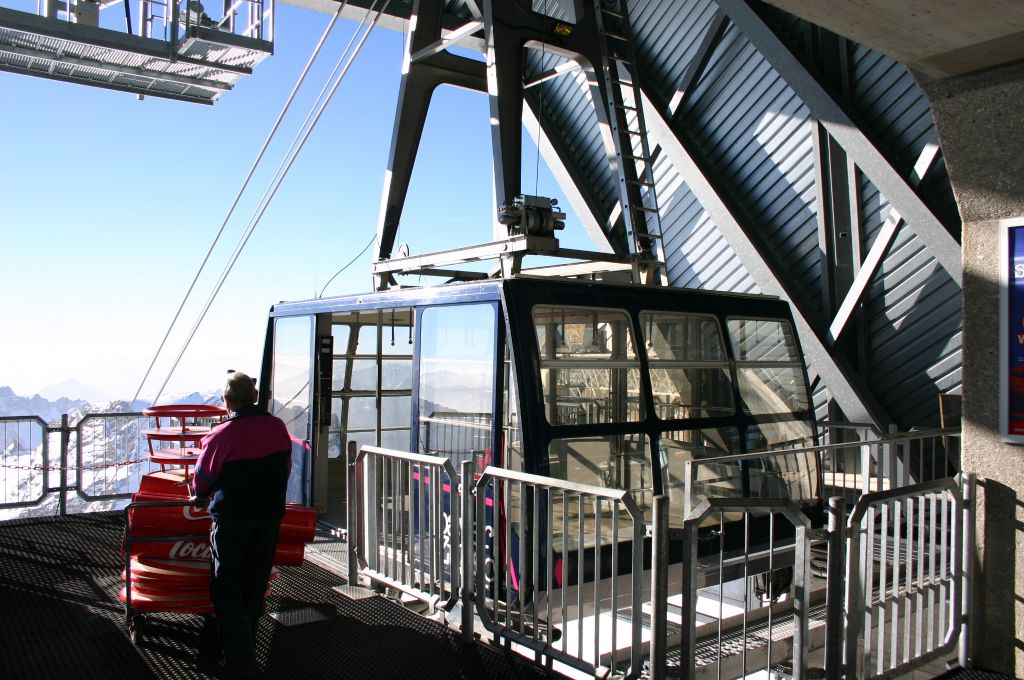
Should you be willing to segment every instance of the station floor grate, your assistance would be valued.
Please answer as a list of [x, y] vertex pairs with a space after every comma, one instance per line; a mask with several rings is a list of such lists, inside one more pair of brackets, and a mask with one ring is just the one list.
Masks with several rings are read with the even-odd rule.
[[[202, 679], [215, 677], [219, 652], [215, 622], [209, 617], [163, 613], [145, 615], [142, 645], [133, 645], [127, 635], [122, 604], [116, 594], [120, 587], [122, 519], [120, 512], [0, 522], [0, 678], [7, 680], [37, 680], [47, 678], [103, 680]], [[268, 602], [268, 611], [282, 620], [264, 616], [258, 632], [258, 664], [267, 680], [370, 679], [397, 680], [425, 676], [440, 679], [529, 679], [545, 677], [543, 672], [502, 649], [482, 644], [464, 646], [455, 632], [407, 610], [385, 597], [352, 599], [332, 590], [345, 582], [336, 573], [308, 561], [300, 567], [281, 567]]]

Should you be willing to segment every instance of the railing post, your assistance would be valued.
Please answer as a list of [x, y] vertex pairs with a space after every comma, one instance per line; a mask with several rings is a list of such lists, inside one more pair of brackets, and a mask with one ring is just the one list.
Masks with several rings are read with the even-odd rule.
[[958, 655], [961, 668], [970, 669], [973, 664], [971, 652], [970, 625], [970, 608], [973, 583], [975, 517], [975, 474], [966, 472], [962, 477], [962, 496], [964, 505], [962, 515], [963, 529], [962, 538], [961, 611]]
[[347, 451], [348, 474], [347, 479], [348, 490], [347, 505], [347, 577], [348, 585], [353, 586], [358, 585], [358, 568], [357, 543], [359, 534], [358, 489], [356, 474], [358, 451]]
[[845, 501], [840, 495], [828, 498], [828, 556], [826, 586], [826, 629], [825, 670], [827, 680], [839, 680], [842, 676], [842, 645], [843, 641], [842, 628], [844, 620], [843, 579], [845, 574], [842, 551], [844, 543]]
[[67, 414], [61, 414], [60, 437], [60, 488], [58, 504], [58, 515], [62, 517], [67, 516], [68, 467], [68, 452], [70, 436], [69, 422], [69, 418]]
[[667, 668], [667, 625], [668, 569], [669, 497], [660, 494], [653, 499], [652, 557], [651, 570], [652, 574], [651, 595], [652, 627], [651, 631], [650, 680], [664, 680]]
[[460, 505], [462, 526], [460, 535], [461, 539], [461, 634], [463, 642], [467, 644], [474, 642], [473, 631], [473, 617], [475, 604], [472, 550], [475, 533], [473, 521], [474, 520], [472, 496], [474, 463], [471, 459], [461, 463]]
[[[904, 450], [903, 460], [900, 459], [901, 445], [894, 440], [899, 431], [895, 424], [890, 424], [888, 428], [885, 446], [886, 450], [887, 474], [890, 479], [890, 488], [896, 488], [910, 485], [909, 472], [909, 454]], [[884, 486], [880, 484], [878, 491], [884, 490]]]
[[[861, 495], [871, 493], [871, 464], [872, 456], [871, 451], [872, 447], [877, 446], [877, 441], [870, 443], [862, 443], [860, 447], [861, 457], [860, 465], [861, 475]], [[882, 470], [882, 462], [880, 454], [878, 457], [878, 469]]]
[[[847, 535], [845, 541], [847, 558], [844, 567], [845, 574], [846, 630], [844, 656], [844, 667], [847, 678], [856, 678], [861, 667], [858, 646], [864, 618], [862, 589], [866, 580], [867, 562], [872, 556], [861, 552], [863, 530], [860, 524], [853, 523], [847, 519]], [[873, 554], [873, 546], [869, 549]]]

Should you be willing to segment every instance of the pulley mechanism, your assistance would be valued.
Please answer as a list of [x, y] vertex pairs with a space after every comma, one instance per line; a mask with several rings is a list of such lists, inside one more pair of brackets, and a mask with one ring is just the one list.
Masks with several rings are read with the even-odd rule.
[[553, 236], [555, 231], [563, 229], [566, 215], [556, 209], [557, 200], [544, 197], [527, 195], [518, 195], [514, 199], [512, 204], [503, 206], [498, 212], [498, 219], [500, 223], [508, 227], [510, 236], [514, 235], [523, 234], [548, 237]]

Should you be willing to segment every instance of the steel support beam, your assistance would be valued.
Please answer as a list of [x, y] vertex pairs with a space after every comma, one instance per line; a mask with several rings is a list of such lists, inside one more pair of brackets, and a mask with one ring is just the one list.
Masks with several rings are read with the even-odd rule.
[[929, 252], [953, 280], [962, 288], [962, 261], [960, 245], [909, 184], [892, 166], [831, 96], [744, 0], [715, 0], [721, 9], [807, 106], [811, 115], [820, 122], [902, 216], [928, 247]]
[[[585, 75], [610, 165], [615, 159], [614, 143], [611, 137], [604, 80], [598, 76], [596, 69], [602, 62], [602, 47], [593, 4], [588, 2], [580, 8], [576, 24], [570, 27], [534, 11], [529, 0], [484, 0], [483, 9], [485, 28], [487, 75], [495, 166], [495, 186], [496, 202], [499, 207], [509, 204], [521, 192], [522, 138], [524, 76], [524, 50], [543, 48], [547, 53], [577, 62]], [[564, 26], [569, 30], [555, 30]]]
[[[835, 343], [842, 335], [855, 311], [862, 301], [864, 294], [890, 249], [903, 222], [902, 218], [896, 210], [890, 207], [889, 213], [870, 250], [861, 263], [856, 275], [838, 309], [830, 325], [827, 336], [830, 343]], [[939, 147], [933, 144], [927, 144], [923, 150], [915, 166], [913, 182], [918, 185], [938, 158]]]
[[734, 212], [712, 184], [685, 145], [677, 136], [662, 113], [645, 93], [643, 102], [650, 138], [662, 147], [664, 153], [730, 244], [744, 266], [763, 293], [780, 297], [792, 304], [795, 323], [808, 361], [829, 387], [830, 392], [850, 421], [857, 422], [871, 422], [884, 431], [892, 421], [869, 389], [841, 356], [833, 356], [832, 348], [824, 341], [824, 333], [806, 312], [800, 295], [786, 279], [772, 267], [761, 246], [745, 230]]
[[684, 74], [670, 105], [672, 112], [672, 125], [676, 123], [688, 100], [704, 72], [711, 58], [722, 39], [729, 24], [728, 18], [719, 9], [713, 18], [695, 55]]
[[548, 134], [548, 125], [539, 122], [529, 98], [523, 112], [523, 124], [540, 151], [544, 160], [591, 240], [595, 248], [600, 251], [624, 255], [628, 254], [624, 233], [618, 241], [618, 249], [609, 237], [615, 227], [615, 220], [603, 222], [599, 219], [602, 210], [600, 204], [589, 189], [589, 184], [574, 165], [566, 164], [565, 159], [572, 157], [570, 150], [565, 147], [564, 138], [557, 134]]
[[483, 21], [472, 21], [454, 30], [439, 40], [419, 50], [410, 56], [410, 62], [418, 62], [446, 50], [451, 47], [459, 44], [464, 40], [483, 29]]
[[437, 85], [448, 84], [486, 92], [486, 79], [484, 66], [481, 62], [442, 51], [430, 52], [432, 48], [442, 41], [443, 0], [416, 0], [413, 10], [413, 33], [407, 37], [406, 53], [385, 183], [383, 190], [377, 229], [377, 247], [376, 260], [386, 260], [391, 256], [415, 161], [432, 95]]

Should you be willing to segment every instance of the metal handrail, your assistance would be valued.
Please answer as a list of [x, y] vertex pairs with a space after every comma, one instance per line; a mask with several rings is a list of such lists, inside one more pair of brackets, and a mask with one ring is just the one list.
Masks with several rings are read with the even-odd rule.
[[[594, 486], [489, 466], [478, 476], [474, 488], [476, 500], [475, 608], [484, 627], [494, 635], [585, 672], [596, 673], [600, 667], [615, 669], [619, 661], [619, 601], [626, 601], [630, 615], [627, 678], [639, 677], [642, 669], [642, 609], [644, 597], [643, 542], [646, 529], [642, 510], [628, 491]], [[593, 572], [588, 586], [584, 566], [586, 518], [594, 517]], [[560, 645], [555, 642], [554, 617], [568, 622], [570, 608], [576, 613], [576, 650], [568, 646], [569, 630], [561, 630]], [[612, 548], [608, 559], [602, 556], [602, 503], [609, 503], [611, 524], [609, 529]], [[628, 572], [620, 576], [617, 546], [621, 535], [632, 545]], [[601, 617], [610, 616], [612, 651], [599, 650]], [[594, 649], [584, 650], [583, 611], [592, 612]], [[560, 528], [563, 542], [559, 573], [554, 566], [554, 528]], [[578, 536], [576, 574], [570, 574], [568, 536]], [[513, 485], [518, 487], [518, 521], [521, 535], [513, 537]], [[627, 514], [632, 530], [620, 532], [620, 510]], [[555, 494], [561, 495], [561, 523], [554, 516]], [[570, 499], [579, 515], [570, 523]], [[610, 578], [602, 578], [604, 566], [610, 567]], [[620, 590], [624, 585], [629, 588], [628, 600]], [[606, 611], [602, 604], [610, 595], [610, 605]], [[594, 509], [591, 516], [586, 513], [588, 503]], [[519, 546], [513, 555], [513, 540]], [[575, 576], [576, 586], [568, 585]]]
[[[950, 478], [866, 494], [857, 501], [846, 524], [845, 665], [848, 677], [888, 677], [913, 670], [966, 644], [966, 631], [962, 629], [967, 576], [970, 568], [965, 536], [973, 523], [973, 514], [965, 499], [970, 498], [971, 474], [960, 481]], [[925, 609], [930, 614], [927, 622], [924, 618]], [[873, 591], [877, 576], [878, 591]]]
[[41, 418], [37, 416], [5, 416], [0, 418], [0, 424], [11, 423], [35, 425], [41, 434], [40, 440], [41, 452], [41, 461], [39, 466], [31, 466], [9, 465], [6, 461], [7, 451], [6, 426], [3, 451], [4, 461], [0, 467], [4, 472], [6, 478], [7, 469], [20, 469], [27, 466], [30, 471], [39, 471], [43, 473], [43, 477], [39, 494], [35, 499], [0, 503], [0, 508], [9, 509], [35, 507], [43, 502], [51, 490], [49, 478], [49, 473], [52, 471], [49, 464], [49, 437], [50, 429], [47, 423]]
[[[105, 421], [121, 419], [151, 419], [140, 411], [120, 413], [88, 413], [82, 416], [75, 426], [76, 478], [75, 488], [78, 496], [86, 501], [125, 499], [130, 498], [132, 494], [138, 487], [138, 481], [133, 486], [129, 481], [127, 490], [123, 492], [113, 493], [90, 494], [85, 487], [84, 480], [86, 467], [84, 457], [83, 446], [87, 443], [83, 431], [91, 421]], [[141, 436], [141, 422], [135, 436], [136, 442], [134, 459], [129, 458], [127, 449], [114, 453], [124, 453], [126, 458], [102, 467], [107, 468], [130, 467], [148, 463], [145, 457], [138, 457], [146, 440]]]
[[[453, 464], [446, 458], [363, 445], [350, 461], [350, 500], [357, 512], [349, 527], [349, 582], [354, 585], [360, 574], [418, 598], [434, 607], [450, 610], [459, 600], [460, 569], [457, 551], [461, 544], [458, 495], [455, 489], [458, 479]], [[365, 462], [368, 458], [392, 461], [379, 480], [372, 474], [367, 474]], [[434, 482], [447, 474], [448, 486]], [[443, 506], [446, 494], [449, 506], [446, 518]], [[372, 508], [372, 513], [363, 511]]]
[[[912, 482], [907, 461], [903, 460], [907, 452], [900, 448], [912, 442], [938, 441], [960, 436], [960, 430], [949, 428], [894, 434], [874, 439], [792, 448], [780, 448], [748, 453], [695, 458], [685, 462], [686, 470], [684, 481], [686, 504], [691, 503], [700, 467], [716, 465], [731, 465], [785, 456], [814, 455], [818, 457], [820, 476], [811, 482], [826, 488], [834, 486], [825, 482], [824, 476], [825, 472], [837, 472], [826, 464], [835, 463], [839, 456], [834, 454], [844, 454], [856, 449], [859, 468], [860, 493], [872, 492], [872, 479], [877, 487], [882, 488], [887, 482], [892, 489]], [[875, 461], [875, 474], [871, 473], [871, 460]], [[692, 506], [686, 506], [683, 513], [691, 511]], [[857, 472], [842, 474], [849, 474], [857, 479]], [[933, 447], [933, 463], [935, 451]]]
[[[699, 528], [709, 516], [742, 513], [745, 524], [750, 517], [760, 515], [779, 516], [790, 522], [794, 528], [792, 594], [793, 631], [792, 644], [792, 677], [796, 680], [803, 678], [807, 667], [808, 647], [809, 601], [810, 521], [792, 502], [784, 498], [710, 498], [702, 501], [684, 520], [684, 551], [682, 565], [682, 627], [679, 644], [679, 675], [684, 678], [696, 677], [697, 607], [698, 572], [702, 567], [698, 555]], [[774, 663], [772, 651], [774, 605], [767, 606], [767, 635], [748, 633], [748, 626], [753, 628], [753, 621], [748, 621], [747, 607], [744, 603], [744, 611], [738, 623], [742, 637], [740, 676], [759, 670], [748, 656], [749, 640], [766, 642], [764, 670], [770, 670]], [[653, 618], [656, 628], [651, 634], [661, 646], [666, 638], [665, 617], [660, 615]], [[717, 666], [719, 673], [727, 655], [723, 654], [721, 620], [719, 619]], [[668, 579], [668, 569], [662, 569], [655, 573], [654, 579]], [[745, 565], [744, 580], [754, 575]], [[654, 589], [667, 591], [667, 585], [654, 584]], [[664, 664], [664, 660], [654, 658], [651, 665]], [[724, 560], [724, 553], [719, 553], [719, 561]], [[780, 645], [783, 654], [786, 648]]]

